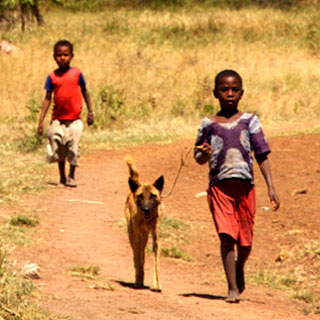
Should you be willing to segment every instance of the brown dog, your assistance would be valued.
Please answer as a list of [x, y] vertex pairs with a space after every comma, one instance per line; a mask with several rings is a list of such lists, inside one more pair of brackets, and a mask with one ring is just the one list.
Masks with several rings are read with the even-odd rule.
[[129, 168], [130, 175], [129, 180], [129, 184], [131, 192], [128, 196], [125, 207], [125, 214], [127, 221], [128, 234], [131, 246], [133, 250], [134, 257], [135, 277], [135, 288], [144, 288], [144, 272], [145, 250], [147, 244], [149, 232], [152, 234], [153, 242], [154, 263], [153, 272], [153, 290], [157, 291], [161, 291], [161, 287], [159, 279], [159, 261], [160, 257], [159, 238], [161, 200], [160, 196], [164, 185], [164, 179], [162, 175], [152, 184], [140, 183], [138, 173], [134, 163], [132, 157], [128, 156], [125, 160]]

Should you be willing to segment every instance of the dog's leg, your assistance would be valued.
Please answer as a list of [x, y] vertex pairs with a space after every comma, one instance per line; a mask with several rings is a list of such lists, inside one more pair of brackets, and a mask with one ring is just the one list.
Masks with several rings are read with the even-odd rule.
[[160, 264], [160, 250], [159, 235], [159, 231], [157, 226], [156, 229], [152, 234], [153, 242], [154, 263], [153, 264], [153, 290], [159, 292], [161, 292], [162, 289], [161, 288], [159, 276], [159, 271], [160, 267], [159, 262]]
[[142, 236], [137, 236], [134, 246], [134, 260], [136, 275], [136, 280], [135, 284], [136, 288], [143, 288], [144, 286], [144, 270], [145, 252], [145, 248], [147, 243], [148, 237], [147, 235], [140, 235]]
[[[140, 245], [139, 244], [140, 240], [138, 236], [134, 234], [134, 229], [132, 225], [132, 223], [129, 219], [128, 224], [128, 234], [130, 243], [132, 248], [135, 272], [135, 287], [138, 288], [142, 288], [143, 286], [143, 273], [141, 276], [140, 259], [139, 255], [140, 249]], [[141, 280], [142, 277], [142, 282]]]

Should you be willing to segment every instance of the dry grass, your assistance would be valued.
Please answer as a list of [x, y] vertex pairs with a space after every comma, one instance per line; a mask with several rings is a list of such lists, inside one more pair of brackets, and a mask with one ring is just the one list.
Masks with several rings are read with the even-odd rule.
[[146, 11], [122, 10], [97, 13], [71, 13], [59, 11], [49, 12], [46, 16], [47, 24], [43, 29], [33, 30], [24, 37], [14, 32], [9, 35], [23, 49], [23, 56], [17, 58], [0, 55], [0, 67], [2, 71], [0, 77], [0, 111], [3, 118], [25, 121], [25, 117], [31, 118], [40, 106], [44, 93], [42, 89], [46, 75], [56, 67], [52, 57], [52, 47], [57, 39], [66, 38], [75, 43], [75, 56], [73, 64], [81, 68], [85, 74], [94, 103], [97, 119], [96, 127], [120, 126], [128, 119], [132, 120], [159, 118], [169, 121], [178, 116], [192, 117], [196, 129], [198, 119], [206, 110], [204, 106], [216, 105], [211, 93], [214, 76], [220, 69], [230, 68], [238, 70], [244, 79], [245, 96], [241, 104], [242, 109], [258, 113], [266, 126], [274, 126], [276, 121], [311, 121], [313, 127], [319, 127], [319, 123], [313, 120], [319, 116], [318, 100], [320, 69], [315, 67], [318, 63], [317, 48], [318, 34], [315, 12], [284, 12], [272, 9], [243, 9], [239, 11], [217, 9], [170, 12], [145, 10]]

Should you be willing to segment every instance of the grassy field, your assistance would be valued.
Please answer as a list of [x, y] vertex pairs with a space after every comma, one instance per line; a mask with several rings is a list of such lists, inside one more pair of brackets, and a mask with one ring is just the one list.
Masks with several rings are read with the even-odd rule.
[[[45, 15], [46, 25], [38, 29], [34, 28], [23, 34], [16, 30], [4, 34], [22, 49], [21, 57], [0, 56], [1, 75], [0, 102], [1, 120], [6, 123], [17, 122], [22, 126], [33, 127], [44, 95], [43, 87], [46, 75], [56, 67], [52, 57], [52, 47], [55, 41], [64, 37], [75, 44], [75, 56], [73, 64], [81, 68], [84, 72], [93, 101], [96, 115], [96, 128], [103, 129], [128, 127], [128, 123], [145, 124], [159, 118], [169, 122], [178, 117], [192, 118], [195, 129], [201, 116], [215, 111], [218, 107], [211, 94], [215, 74], [225, 68], [235, 69], [243, 76], [245, 95], [240, 108], [259, 114], [265, 126], [278, 131], [277, 123], [293, 122], [298, 125], [297, 130], [304, 130], [306, 121], [311, 123], [308, 128], [318, 128], [319, 124], [313, 120], [319, 116], [318, 101], [315, 95], [319, 88], [318, 54], [320, 35], [319, 14], [317, 10], [307, 9], [296, 12], [271, 9], [250, 8], [238, 10], [196, 8], [191, 11], [184, 9], [172, 11], [120, 9], [113, 11], [75, 13], [61, 10], [50, 11]], [[190, 134], [187, 123], [186, 134]]]
[[[52, 55], [52, 47], [58, 39], [66, 38], [75, 44], [75, 55], [73, 63], [83, 71], [92, 97], [96, 120], [93, 129], [85, 129], [82, 148], [116, 148], [123, 145], [153, 141], [171, 141], [176, 139], [194, 137], [201, 117], [216, 112], [218, 106], [212, 95], [214, 75], [226, 67], [237, 70], [243, 76], [245, 93], [240, 105], [241, 110], [253, 112], [259, 115], [268, 136], [304, 132], [318, 132], [320, 128], [318, 103], [320, 70], [317, 66], [319, 57], [320, 29], [319, 11], [311, 6], [293, 10], [282, 10], [275, 8], [250, 7], [237, 10], [217, 7], [204, 9], [200, 7], [160, 10], [123, 8], [82, 12], [58, 8], [43, 12], [46, 24], [40, 28], [32, 26], [23, 34], [19, 28], [3, 32], [2, 36], [8, 38], [22, 50], [19, 56], [0, 55], [0, 158], [2, 179], [0, 183], [1, 201], [11, 200], [21, 193], [37, 191], [43, 187], [42, 178], [45, 167], [43, 161], [44, 139], [35, 134], [44, 91], [43, 87], [46, 75], [56, 67]], [[19, 176], [12, 177], [7, 167], [14, 167]], [[28, 173], [24, 169], [23, 160], [28, 162]]]
[[[268, 135], [292, 134], [298, 132], [320, 132], [318, 103], [320, 96], [319, 68], [320, 30], [319, 10], [312, 6], [293, 10], [282, 10], [274, 8], [249, 7], [240, 9], [191, 7], [158, 10], [126, 8], [82, 12], [57, 8], [43, 12], [46, 23], [41, 29], [32, 26], [23, 34], [18, 28], [8, 31], [2, 30], [2, 37], [7, 38], [21, 49], [19, 56], [0, 55], [0, 205], [15, 205], [23, 194], [36, 193], [45, 188], [44, 177], [48, 170], [43, 160], [44, 140], [35, 134], [44, 91], [43, 87], [46, 76], [56, 67], [52, 55], [52, 47], [58, 39], [67, 39], [74, 43], [75, 49], [74, 66], [78, 66], [84, 73], [92, 99], [96, 120], [93, 129], [85, 129], [82, 148], [117, 148], [127, 144], [145, 143], [151, 141], [166, 142], [181, 138], [194, 137], [201, 116], [217, 112], [218, 106], [212, 97], [213, 81], [216, 73], [224, 69], [235, 69], [243, 76], [245, 94], [240, 106], [242, 110], [258, 114]], [[10, 230], [25, 230], [26, 226], [13, 226], [10, 219], [3, 218], [0, 264], [3, 292], [9, 292], [0, 296], [0, 303], [25, 315], [22, 319], [49, 319], [45, 313], [26, 303], [32, 293], [32, 284], [20, 278], [9, 266], [6, 257], [12, 246], [17, 244]], [[16, 311], [0, 309], [0, 315], [6, 319], [17, 319]], [[27, 237], [23, 231], [23, 241], [28, 242]]]

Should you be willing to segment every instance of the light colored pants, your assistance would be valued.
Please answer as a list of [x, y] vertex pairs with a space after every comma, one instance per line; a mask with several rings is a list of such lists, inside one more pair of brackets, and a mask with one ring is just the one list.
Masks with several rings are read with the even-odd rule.
[[49, 163], [57, 162], [57, 161], [61, 162], [67, 159], [70, 164], [75, 166], [79, 166], [79, 160], [80, 154], [79, 145], [82, 133], [83, 127], [83, 122], [79, 119], [69, 122], [71, 123], [64, 123], [57, 120], [53, 120], [48, 128], [47, 135], [48, 139], [46, 161]]

